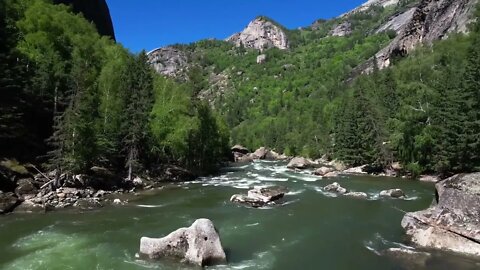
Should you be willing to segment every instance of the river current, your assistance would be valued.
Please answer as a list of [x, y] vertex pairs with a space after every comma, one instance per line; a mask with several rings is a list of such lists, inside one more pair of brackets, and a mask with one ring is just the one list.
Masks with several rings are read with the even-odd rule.
[[[228, 266], [216, 266], [209, 269], [369, 269], [460, 269], [480, 269], [480, 262], [447, 253], [431, 253], [427, 259], [400, 259], [387, 255], [384, 251], [390, 248], [412, 249], [407, 244], [400, 222], [405, 212], [425, 209], [431, 204], [434, 197], [434, 184], [408, 180], [366, 176], [343, 176], [327, 180], [314, 176], [309, 172], [294, 172], [286, 169], [286, 164], [279, 162], [257, 162], [248, 165], [226, 168], [218, 175], [199, 179], [194, 182], [167, 186], [161, 190], [133, 198], [126, 206], [112, 206], [87, 212], [63, 211], [41, 214], [17, 214], [0, 217], [0, 269], [59, 269], [197, 269], [190, 266], [166, 260], [155, 262], [137, 260], [135, 256], [142, 236], [161, 237], [181, 227], [188, 227], [198, 218], [210, 218], [219, 231], [229, 262]], [[233, 204], [229, 200], [234, 193], [246, 193], [249, 187], [279, 185], [287, 187], [289, 192], [281, 205], [256, 209]], [[336, 181], [351, 191], [359, 191], [369, 193], [369, 199], [364, 200], [340, 196], [324, 192], [321, 188]], [[391, 188], [402, 188], [408, 196], [405, 200], [379, 198], [378, 192]]]

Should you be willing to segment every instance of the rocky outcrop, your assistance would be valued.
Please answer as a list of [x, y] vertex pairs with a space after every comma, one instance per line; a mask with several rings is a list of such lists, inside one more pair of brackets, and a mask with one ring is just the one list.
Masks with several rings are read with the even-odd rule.
[[225, 40], [234, 43], [237, 47], [243, 46], [247, 48], [257, 49], [261, 51], [271, 48], [276, 48], [284, 50], [289, 48], [289, 43], [286, 32], [280, 26], [268, 19], [263, 17], [259, 17], [249, 23], [249, 24], [242, 32], [235, 34]]
[[268, 57], [264, 54], [260, 54], [262, 55], [257, 56], [257, 61], [256, 59], [257, 64], [264, 64], [266, 62], [267, 58]]
[[159, 48], [151, 51], [147, 54], [149, 63], [152, 65], [156, 72], [165, 76], [176, 78], [183, 78], [187, 72], [189, 60], [187, 54], [178, 48], [170, 47]]
[[377, 6], [386, 7], [398, 4], [401, 1], [399, 0], [368, 0], [367, 2], [361, 5], [361, 6], [342, 15], [339, 17], [346, 17], [352, 15], [356, 13], [365, 11], [374, 6]]
[[220, 237], [212, 221], [205, 219], [198, 219], [189, 228], [181, 228], [162, 238], [156, 239], [154, 238], [142, 237], [140, 241], [140, 248], [139, 253], [140, 257], [144, 257], [150, 259], [156, 259], [169, 258], [178, 259], [183, 262], [203, 266], [208, 266], [212, 265], [223, 264], [227, 262], [226, 255], [221, 244]]
[[54, 3], [59, 4], [71, 5], [74, 12], [82, 13], [85, 18], [96, 25], [98, 31], [101, 35], [108, 36], [115, 40], [115, 36], [114, 29], [109, 9], [106, 0], [54, 0]]
[[240, 194], [236, 194], [231, 197], [230, 201], [233, 202], [242, 204], [250, 206], [256, 208], [263, 207], [269, 205], [275, 205], [277, 201], [281, 199], [286, 195], [287, 189], [283, 187], [256, 187], [253, 189], [248, 191], [248, 195]]
[[[393, 57], [407, 55], [420, 44], [429, 44], [436, 40], [445, 39], [451, 32], [467, 32], [469, 23], [476, 4], [479, 0], [422, 0], [418, 6], [413, 11], [409, 11], [413, 15], [403, 14], [406, 16], [411, 17], [408, 21], [404, 21], [404, 27], [398, 26], [398, 36], [385, 48], [376, 54], [377, 64], [379, 68], [384, 68], [389, 66]], [[370, 66], [365, 70], [367, 73], [372, 71], [374, 65], [370, 63]]]
[[436, 184], [437, 204], [425, 210], [406, 214], [402, 221], [402, 226], [413, 243], [421, 247], [457, 252], [469, 255], [480, 256], [480, 173], [468, 174], [457, 175]]
[[398, 35], [407, 23], [411, 21], [416, 10], [416, 8], [411, 8], [406, 11], [402, 13], [396, 15], [391, 18], [376, 31], [377, 34], [383, 32], [390, 30], [394, 30]]
[[350, 22], [346, 21], [344, 22], [339, 24], [331, 31], [330, 35], [332, 36], [343, 37], [351, 34], [352, 32], [352, 25]]

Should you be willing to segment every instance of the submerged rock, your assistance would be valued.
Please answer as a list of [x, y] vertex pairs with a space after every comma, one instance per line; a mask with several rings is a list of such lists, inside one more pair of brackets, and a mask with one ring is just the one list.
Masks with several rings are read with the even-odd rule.
[[402, 198], [403, 198], [407, 197], [406, 196], [404, 192], [400, 189], [392, 189], [388, 190], [385, 190], [381, 191], [379, 195], [382, 197]]
[[469, 255], [480, 256], [480, 173], [457, 175], [436, 184], [437, 204], [425, 210], [417, 212], [407, 213], [402, 220], [402, 226], [413, 243], [421, 247], [437, 249], [456, 252]]
[[248, 205], [255, 208], [261, 207], [273, 204], [284, 197], [287, 191], [287, 189], [283, 187], [256, 187], [253, 189], [248, 191], [248, 195], [241, 194], [237, 194], [232, 196], [230, 200], [232, 202], [244, 204]]
[[410, 249], [404, 248], [389, 248], [383, 252], [383, 254], [396, 261], [401, 265], [405, 267], [405, 269], [424, 269], [427, 265], [427, 261], [431, 258], [431, 254], [425, 252], [421, 252]]
[[325, 191], [339, 194], [343, 194], [347, 193], [347, 189], [341, 187], [339, 183], [335, 182], [335, 183], [325, 186], [324, 189]]
[[162, 238], [155, 239], [155, 238], [142, 237], [140, 241], [140, 256], [150, 259], [173, 258], [179, 259], [183, 262], [194, 264], [201, 266], [207, 266], [227, 263], [226, 256], [221, 243], [219, 235], [212, 222], [207, 219], [198, 219], [189, 228], [181, 228]]
[[349, 192], [343, 195], [345, 195], [345, 196], [354, 198], [359, 199], [366, 199], [368, 198], [368, 194], [364, 192]]

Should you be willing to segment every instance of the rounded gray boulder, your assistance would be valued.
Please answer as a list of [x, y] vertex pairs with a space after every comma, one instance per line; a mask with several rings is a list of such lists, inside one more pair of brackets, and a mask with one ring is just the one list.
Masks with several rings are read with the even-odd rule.
[[162, 238], [154, 238], [142, 237], [140, 243], [140, 249], [139, 256], [150, 259], [173, 258], [179, 259], [183, 262], [203, 266], [222, 264], [226, 264], [226, 256], [221, 243], [219, 235], [212, 222], [207, 219], [198, 219], [189, 228], [181, 228]]

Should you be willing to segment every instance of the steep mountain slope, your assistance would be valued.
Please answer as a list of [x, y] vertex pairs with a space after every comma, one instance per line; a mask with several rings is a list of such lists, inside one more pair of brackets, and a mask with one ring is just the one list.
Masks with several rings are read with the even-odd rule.
[[397, 26], [400, 30], [398, 36], [393, 40], [391, 44], [377, 54], [376, 53], [377, 64], [380, 68], [384, 68], [390, 65], [392, 57], [403, 56], [409, 53], [422, 43], [430, 44], [434, 41], [446, 38], [450, 33], [457, 32], [467, 33], [467, 27], [471, 21], [471, 16], [475, 8], [476, 0], [422, 0], [416, 8], [408, 11], [402, 15], [408, 19], [404, 21], [403, 26]]
[[[465, 54], [469, 41], [461, 36], [432, 49], [422, 49], [422, 43], [431, 46], [456, 32], [465, 33], [477, 0], [406, 0], [402, 1], [370, 1], [361, 7], [340, 17], [329, 20], [318, 20], [312, 26], [294, 30], [289, 30], [267, 20], [257, 19], [243, 32], [235, 35], [226, 41], [206, 40], [187, 45], [175, 46], [175, 52], [172, 57], [181, 61], [172, 60], [168, 54], [159, 54], [159, 49], [150, 54], [151, 63], [162, 71], [169, 64], [174, 71], [168, 75], [193, 85], [198, 98], [204, 100], [221, 113], [232, 131], [232, 141], [253, 148], [266, 145], [291, 155], [299, 154], [314, 157], [327, 153], [353, 164], [378, 160], [388, 160], [404, 158], [413, 164], [412, 168], [433, 168], [432, 159], [417, 154], [428, 150], [429, 136], [422, 134], [425, 124], [433, 121], [430, 102], [443, 90], [436, 85], [442, 73], [455, 66], [459, 77], [465, 64]], [[421, 58], [416, 74], [410, 74], [403, 62]], [[274, 42], [278, 36], [285, 36], [288, 48]], [[377, 71], [386, 67], [395, 59], [399, 63], [384, 72]], [[275, 26], [275, 30], [251, 30], [262, 29], [262, 25]], [[404, 115], [412, 116], [411, 107], [416, 118], [410, 119]], [[257, 61], [258, 54], [262, 54], [262, 61]], [[363, 73], [375, 73], [370, 76], [361, 76]], [[447, 47], [456, 52], [449, 55]]]
[[92, 22], [96, 25], [97, 29], [101, 35], [108, 36], [115, 40], [115, 36], [114, 29], [108, 6], [106, 0], [54, 0], [54, 3], [59, 4], [71, 5], [74, 11], [82, 13], [86, 19]]

